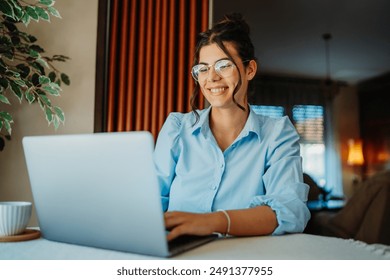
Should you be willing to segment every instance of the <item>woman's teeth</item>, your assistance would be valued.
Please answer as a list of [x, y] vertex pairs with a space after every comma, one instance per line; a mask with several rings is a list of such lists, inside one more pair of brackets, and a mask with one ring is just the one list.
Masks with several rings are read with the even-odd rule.
[[213, 93], [219, 93], [225, 90], [225, 88], [213, 88], [209, 90]]

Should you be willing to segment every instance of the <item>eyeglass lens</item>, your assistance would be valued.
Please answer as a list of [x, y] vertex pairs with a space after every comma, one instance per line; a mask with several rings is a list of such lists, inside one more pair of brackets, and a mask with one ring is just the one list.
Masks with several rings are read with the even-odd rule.
[[235, 66], [233, 62], [227, 59], [217, 61], [214, 65], [209, 65], [201, 64], [195, 65], [192, 69], [192, 75], [194, 79], [198, 81], [200, 80], [204, 80], [208, 77], [210, 68], [213, 67], [215, 71], [220, 77], [225, 78], [230, 76], [233, 72], [234, 66]]

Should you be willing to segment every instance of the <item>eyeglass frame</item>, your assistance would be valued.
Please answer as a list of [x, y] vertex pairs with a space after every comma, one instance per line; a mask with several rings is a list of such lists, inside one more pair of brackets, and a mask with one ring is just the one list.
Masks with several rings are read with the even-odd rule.
[[[219, 77], [223, 78], [230, 77], [228, 76], [221, 76], [220, 74], [215, 67], [216, 64], [218, 64], [218, 62], [225, 61], [225, 60], [231, 62], [233, 67], [237, 68], [237, 67], [236, 63], [232, 60], [228, 58], [222, 58], [220, 59], [213, 63], [215, 64], [210, 64], [208, 65], [204, 63], [200, 63], [193, 66], [191, 70], [191, 72], [193, 79], [197, 82], [199, 82], [199, 78], [196, 78], [194, 74], [194, 68], [197, 66], [202, 65], [206, 67], [207, 67], [207, 77], [209, 74], [209, 70], [210, 72], [211, 67], [214, 67], [214, 70]], [[251, 61], [249, 60], [246, 60], [244, 61], [241, 62], [244, 63]]]

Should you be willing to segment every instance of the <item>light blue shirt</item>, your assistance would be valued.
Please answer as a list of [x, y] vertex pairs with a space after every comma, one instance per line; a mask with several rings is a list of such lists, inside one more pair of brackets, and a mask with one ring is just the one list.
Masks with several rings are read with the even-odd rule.
[[162, 202], [164, 211], [181, 211], [203, 213], [216, 211], [220, 209], [242, 209], [264, 205], [271, 207], [276, 213], [278, 225], [273, 234], [279, 234], [303, 231], [310, 217], [306, 203], [308, 192], [308, 186], [303, 183], [303, 174], [298, 140], [299, 136], [288, 118], [284, 117], [276, 119], [258, 115], [251, 110], [245, 126], [235, 141], [223, 152], [219, 147], [209, 127], [209, 116], [210, 108], [199, 111], [200, 119], [194, 126], [195, 118], [194, 113], [170, 113], [159, 134], [155, 149], [154, 156], [161, 192]]

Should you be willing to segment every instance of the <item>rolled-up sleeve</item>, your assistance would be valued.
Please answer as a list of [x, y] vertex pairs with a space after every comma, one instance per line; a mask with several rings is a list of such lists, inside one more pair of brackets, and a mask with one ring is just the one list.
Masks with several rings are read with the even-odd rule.
[[309, 187], [303, 183], [302, 160], [300, 156], [299, 137], [295, 129], [287, 117], [285, 117], [277, 122], [270, 132], [272, 136], [268, 138], [268, 147], [266, 159], [266, 169], [262, 178], [265, 189], [264, 195], [254, 197], [250, 204], [250, 207], [265, 205], [271, 207], [276, 214], [278, 226], [272, 234], [277, 235], [287, 233], [302, 232], [310, 218], [310, 213], [306, 205], [307, 198]]

